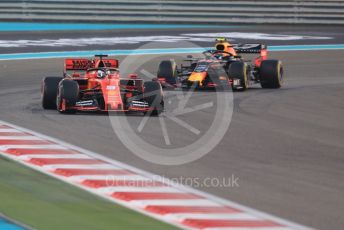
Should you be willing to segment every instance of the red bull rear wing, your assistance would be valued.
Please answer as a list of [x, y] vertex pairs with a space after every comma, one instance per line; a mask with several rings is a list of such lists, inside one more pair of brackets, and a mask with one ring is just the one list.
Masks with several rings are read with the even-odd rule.
[[262, 50], [267, 50], [267, 46], [264, 44], [233, 44], [233, 47], [238, 54], [250, 54], [261, 53]]

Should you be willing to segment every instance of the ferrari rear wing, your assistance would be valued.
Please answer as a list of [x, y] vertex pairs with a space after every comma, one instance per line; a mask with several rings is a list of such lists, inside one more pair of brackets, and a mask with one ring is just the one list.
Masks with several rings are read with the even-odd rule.
[[64, 65], [66, 71], [71, 70], [77, 71], [81, 71], [86, 70], [93, 67], [92, 61], [87, 59], [66, 59]]
[[71, 71], [69, 70], [76, 71], [85, 71], [92, 68], [98, 68], [102, 67], [113, 68], [118, 68], [119, 65], [118, 60], [114, 59], [104, 59], [104, 58], [92, 60], [79, 58], [75, 58], [77, 59], [66, 59], [64, 65], [65, 71]]
[[267, 47], [265, 44], [233, 44], [233, 47], [238, 54], [250, 54], [261, 53], [263, 50], [266, 51]]

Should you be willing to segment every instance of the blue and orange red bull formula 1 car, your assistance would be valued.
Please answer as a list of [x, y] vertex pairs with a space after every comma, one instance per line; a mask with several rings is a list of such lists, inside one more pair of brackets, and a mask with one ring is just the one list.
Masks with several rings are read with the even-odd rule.
[[42, 105], [44, 109], [56, 109], [62, 113], [74, 113], [78, 111], [112, 111], [148, 113], [150, 115], [159, 115], [164, 109], [164, 105], [163, 94], [161, 84], [157, 81], [144, 81], [134, 74], [129, 75], [127, 78], [121, 78], [118, 68], [119, 62], [115, 59], [108, 59], [106, 55], [96, 55], [94, 59], [65, 59], [64, 77], [45, 77], [42, 82], [41, 92], [42, 94]]
[[[258, 83], [263, 88], [281, 88], [283, 81], [283, 66], [281, 60], [268, 60], [268, 55], [267, 46], [263, 44], [230, 44], [224, 37], [216, 39], [215, 49], [203, 52], [205, 58], [194, 58], [191, 56], [184, 60], [190, 64], [177, 66], [174, 60], [165, 60], [160, 62], [157, 74], [157, 78], [164, 88], [189, 88], [193, 87], [198, 89], [221, 88], [231, 88], [235, 91], [244, 91], [251, 85]], [[238, 54], [258, 54], [259, 56], [252, 61], [246, 61]]]

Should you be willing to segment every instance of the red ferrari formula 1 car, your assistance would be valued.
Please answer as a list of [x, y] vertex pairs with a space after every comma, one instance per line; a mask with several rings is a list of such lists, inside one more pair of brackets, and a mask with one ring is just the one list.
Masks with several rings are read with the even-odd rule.
[[105, 111], [140, 112], [147, 113], [151, 115], [159, 115], [164, 109], [164, 104], [162, 88], [160, 83], [156, 81], [149, 81], [145, 82], [136, 75], [132, 74], [127, 78], [121, 78], [118, 68], [119, 64], [118, 60], [114, 59], [108, 59], [106, 55], [96, 55], [94, 59], [65, 59], [64, 77], [45, 77], [42, 82], [41, 92], [42, 94], [42, 105], [44, 109], [56, 109], [62, 113], [74, 113], [78, 111]]
[[[262, 44], [230, 44], [224, 37], [216, 39], [215, 49], [203, 52], [205, 58], [194, 58], [190, 55], [185, 61], [190, 63], [186, 65], [177, 66], [174, 60], [165, 60], [160, 63], [157, 73], [157, 77], [164, 88], [190, 88], [193, 86], [198, 89], [221, 88], [231, 88], [235, 91], [244, 91], [251, 85], [258, 83], [263, 88], [280, 88], [283, 82], [283, 69], [282, 62], [278, 60], [268, 60], [268, 54], [266, 45]], [[259, 54], [253, 61], [243, 59], [239, 54]]]

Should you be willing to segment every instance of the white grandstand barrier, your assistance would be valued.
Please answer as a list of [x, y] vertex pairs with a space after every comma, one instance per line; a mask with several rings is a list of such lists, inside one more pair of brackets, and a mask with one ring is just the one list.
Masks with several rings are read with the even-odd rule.
[[0, 0], [0, 20], [21, 20], [66, 21], [125, 22], [189, 22], [222, 24], [239, 22], [248, 23], [294, 23], [317, 24], [344, 24], [344, 0], [300, 0], [286, 1], [282, 0], [268, 1], [259, 0], [255, 1], [249, 0], [214, 1], [196, 0], [192, 1], [164, 0], [101, 0], [97, 1], [89, 0], [75, 0], [71, 1], [65, 0], [12, 0], [12, 1]]

